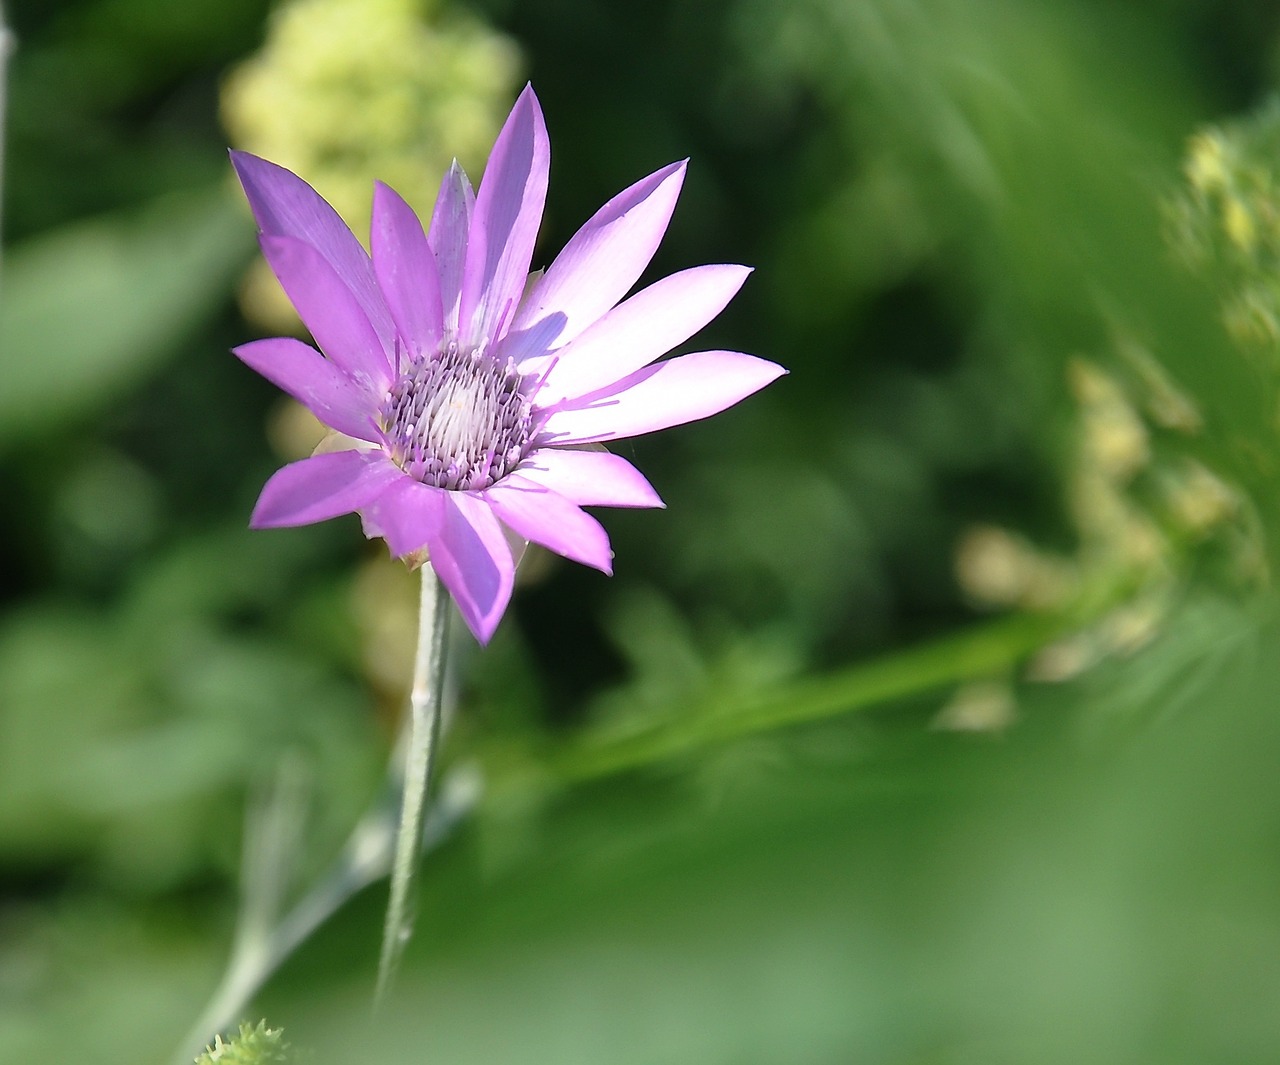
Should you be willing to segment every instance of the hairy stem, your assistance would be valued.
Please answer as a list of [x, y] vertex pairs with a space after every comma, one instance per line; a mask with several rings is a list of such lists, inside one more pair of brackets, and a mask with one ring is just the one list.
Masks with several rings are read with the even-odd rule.
[[[410, 710], [401, 746], [403, 758], [394, 758], [386, 798], [375, 803], [354, 829], [338, 861], [295, 905], [282, 913], [288, 874], [306, 811], [298, 767], [285, 761], [272, 788], [253, 808], [246, 835], [239, 920], [232, 955], [219, 987], [178, 1049], [173, 1065], [189, 1062], [215, 1033], [228, 1031], [268, 979], [314, 931], [356, 893], [391, 871], [391, 896], [378, 979], [378, 1002], [387, 994], [402, 952], [412, 932], [414, 887], [423, 852], [441, 844], [478, 803], [483, 785], [475, 768], [457, 767], [449, 774], [428, 811], [426, 803], [440, 732], [448, 599], [432, 569], [423, 567], [418, 641]], [[397, 799], [401, 808], [398, 823], [394, 813]]]
[[400, 819], [392, 862], [390, 895], [380, 957], [374, 1005], [384, 1003], [414, 927], [417, 876], [427, 795], [430, 787], [440, 729], [440, 710], [444, 673], [448, 599], [429, 563], [421, 568], [422, 579], [418, 638], [411, 699]]

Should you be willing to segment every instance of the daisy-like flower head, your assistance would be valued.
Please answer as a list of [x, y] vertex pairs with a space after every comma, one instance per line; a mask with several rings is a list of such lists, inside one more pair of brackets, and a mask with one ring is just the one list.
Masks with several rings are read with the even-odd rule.
[[599, 445], [713, 415], [755, 392], [786, 371], [773, 363], [737, 352], [705, 351], [657, 361], [720, 313], [750, 272], [740, 265], [706, 265], [671, 275], [623, 300], [650, 261], [666, 229], [683, 180], [685, 163], [671, 164], [617, 194], [579, 230], [545, 272], [526, 286], [547, 187], [550, 143], [533, 89], [523, 90], [496, 141], [477, 194], [456, 164], [445, 174], [428, 230], [396, 192], [376, 184], [369, 253], [324, 200], [301, 177], [255, 156], [233, 151], [232, 160], [259, 226], [263, 253], [320, 350], [292, 338], [262, 339], [234, 349], [239, 358], [310, 409], [342, 443], [277, 471], [265, 485], [252, 516], [253, 527], [294, 526], [358, 511], [368, 535], [383, 537], [395, 557], [426, 555], [477, 639], [487, 643], [510, 600], [515, 572], [510, 539], [535, 543], [609, 574], [613, 556], [605, 530], [582, 506], [661, 507], [663, 502], [637, 469]]

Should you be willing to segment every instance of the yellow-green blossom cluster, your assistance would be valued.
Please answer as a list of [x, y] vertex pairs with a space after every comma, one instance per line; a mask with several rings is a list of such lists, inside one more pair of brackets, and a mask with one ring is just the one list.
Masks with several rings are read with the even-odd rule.
[[[520, 63], [516, 45], [473, 17], [439, 10], [432, 0], [290, 0], [274, 11], [263, 48], [229, 73], [222, 88], [221, 115], [235, 147], [266, 157], [304, 176], [358, 232], [369, 215], [374, 177], [396, 188], [420, 214], [429, 214], [440, 177], [455, 156], [469, 171], [478, 171], [509, 107]], [[266, 324], [296, 329], [296, 318], [266, 270], [253, 273], [245, 290], [246, 311]]]
[[1176, 249], [1196, 272], [1208, 277], [1220, 290], [1225, 324], [1236, 342], [1253, 349], [1261, 348], [1280, 356], [1280, 98], [1275, 98], [1242, 120], [1200, 131], [1190, 139], [1184, 166], [1185, 188], [1168, 208], [1172, 240]]
[[956, 556], [957, 579], [967, 595], [978, 604], [1034, 610], [1068, 610], [1078, 606], [1087, 617], [1096, 613], [1088, 604], [1115, 601], [1085, 630], [1046, 649], [1033, 669], [1044, 680], [1071, 675], [1105, 655], [1139, 648], [1156, 632], [1176, 594], [1189, 552], [1208, 550], [1224, 561], [1230, 580], [1252, 586], [1265, 578], [1264, 556], [1242, 494], [1174, 442], [1193, 438], [1202, 428], [1197, 410], [1163, 373], [1155, 359], [1132, 341], [1116, 340], [1117, 370], [1108, 370], [1096, 361], [1077, 356], [1068, 363], [1067, 384], [1078, 409], [1078, 428], [1067, 470], [1067, 505], [1077, 544], [1070, 554], [1045, 550], [1013, 531], [993, 526], [975, 526], [961, 539]]
[[[1097, 619], [1084, 631], [1047, 649], [1037, 667], [1043, 677], [1071, 675], [1105, 654], [1139, 647], [1157, 631], [1189, 568], [1207, 560], [1234, 587], [1257, 587], [1269, 579], [1266, 549], [1255, 506], [1239, 486], [1197, 457], [1203, 419], [1194, 402], [1175, 385], [1154, 354], [1130, 337], [1117, 334], [1106, 364], [1079, 356], [1068, 362], [1067, 385], [1078, 407], [1078, 431], [1067, 468], [1067, 508], [1077, 541], [1072, 553], [1048, 552], [1008, 529], [986, 526], [971, 529], [959, 543], [956, 574], [963, 589], [977, 603], [1034, 610], [1083, 608]], [[1280, 374], [1280, 100], [1278, 96], [1244, 118], [1200, 131], [1189, 140], [1181, 191], [1165, 205], [1169, 236], [1176, 254], [1216, 291], [1227, 332], [1244, 353]], [[1086, 604], [1118, 596], [1117, 605], [1096, 615]]]

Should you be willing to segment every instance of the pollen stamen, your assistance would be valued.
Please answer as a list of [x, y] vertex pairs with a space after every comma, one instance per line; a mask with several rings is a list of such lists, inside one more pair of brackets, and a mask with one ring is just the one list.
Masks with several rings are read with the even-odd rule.
[[502, 478], [525, 457], [532, 434], [532, 407], [526, 395], [525, 383], [511, 360], [500, 362], [482, 350], [462, 350], [453, 342], [436, 354], [410, 363], [392, 388], [382, 408], [382, 427], [388, 453], [407, 473], [429, 485], [448, 490], [482, 490]]

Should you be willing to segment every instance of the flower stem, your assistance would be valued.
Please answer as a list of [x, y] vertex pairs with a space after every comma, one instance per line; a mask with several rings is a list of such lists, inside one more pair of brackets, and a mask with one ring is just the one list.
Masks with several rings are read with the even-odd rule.
[[375, 994], [375, 1008], [385, 1000], [412, 932], [416, 911], [416, 880], [419, 867], [425, 807], [439, 738], [449, 600], [430, 564], [421, 566], [422, 577], [418, 640], [411, 697], [400, 819], [392, 862], [390, 893]]
[[[298, 785], [281, 778], [268, 799], [251, 810], [246, 835], [245, 874], [238, 925], [231, 958], [220, 985], [175, 1054], [174, 1065], [188, 1065], [215, 1034], [233, 1031], [236, 1022], [244, 1018], [246, 1007], [274, 972], [327, 920], [354, 895], [389, 874], [395, 830], [391, 805], [379, 800], [354, 828], [340, 858], [306, 894], [283, 915], [267, 912], [276, 891], [281, 855], [289, 851], [287, 839], [301, 827], [295, 820], [306, 815], [296, 807], [300, 800], [290, 792]], [[425, 820], [423, 854], [442, 844], [477, 805], [484, 784], [475, 768], [456, 767], [444, 780]]]

